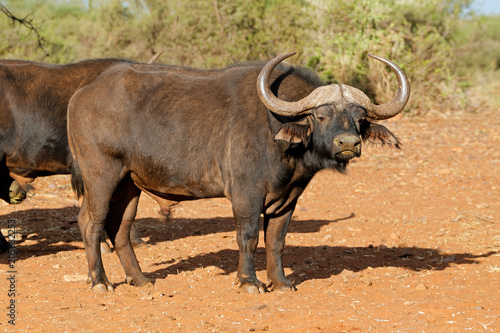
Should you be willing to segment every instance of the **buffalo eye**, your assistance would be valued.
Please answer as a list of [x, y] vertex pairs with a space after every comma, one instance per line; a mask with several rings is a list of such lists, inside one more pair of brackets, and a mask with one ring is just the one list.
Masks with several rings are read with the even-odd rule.
[[318, 120], [321, 123], [323, 123], [332, 117], [332, 111], [330, 107], [326, 105], [324, 105], [319, 107], [318, 108], [316, 112], [316, 116]]

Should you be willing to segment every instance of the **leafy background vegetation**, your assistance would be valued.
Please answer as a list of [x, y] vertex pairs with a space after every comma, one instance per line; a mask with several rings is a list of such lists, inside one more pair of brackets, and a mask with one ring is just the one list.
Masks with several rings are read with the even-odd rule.
[[159, 61], [169, 64], [208, 68], [222, 67], [237, 62], [260, 60], [265, 61], [277, 54], [294, 51], [299, 53], [288, 61], [314, 69], [328, 83], [346, 83], [364, 90], [377, 102], [384, 102], [391, 98], [396, 84], [394, 76], [385, 66], [367, 57], [368, 54], [377, 54], [397, 62], [407, 73], [412, 83], [412, 95], [406, 113], [421, 114], [432, 110], [442, 112], [475, 108], [488, 99], [471, 98], [471, 88], [493, 79], [500, 71], [500, 21], [498, 16], [479, 16], [467, 11], [472, 0], [187, 0], [4, 0], [0, 3], [17, 17], [29, 20], [41, 35], [43, 48], [38, 45], [38, 38], [32, 31], [6, 15], [0, 16], [0, 59], [24, 59], [50, 63], [68, 63], [90, 58], [118, 57], [145, 62], [158, 51], [165, 50]]

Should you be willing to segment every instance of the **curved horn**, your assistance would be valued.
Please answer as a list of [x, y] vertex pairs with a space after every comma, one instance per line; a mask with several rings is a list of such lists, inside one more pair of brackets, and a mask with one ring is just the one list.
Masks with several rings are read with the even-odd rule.
[[295, 52], [277, 56], [266, 64], [261, 71], [257, 80], [257, 88], [259, 96], [263, 104], [270, 110], [280, 115], [287, 116], [296, 116], [310, 114], [312, 109], [322, 104], [333, 103], [345, 99], [358, 103], [364, 106], [366, 110], [367, 117], [377, 120], [387, 119], [393, 117], [402, 111], [408, 100], [410, 95], [410, 83], [403, 70], [396, 64], [384, 58], [378, 56], [368, 55], [389, 66], [397, 76], [399, 84], [397, 95], [390, 102], [380, 105], [373, 104], [365, 94], [359, 90], [351, 86], [334, 84], [318, 87], [307, 96], [299, 101], [293, 102], [284, 101], [275, 96], [270, 87], [270, 79], [272, 70], [283, 60], [295, 54]]
[[272, 70], [283, 60], [291, 56], [296, 54], [296, 51], [278, 56], [269, 61], [263, 68], [260, 73], [257, 80], [257, 88], [259, 96], [264, 105], [270, 110], [280, 115], [287, 116], [296, 116], [310, 113], [309, 109], [313, 108], [308, 101], [308, 97], [296, 102], [290, 102], [284, 101], [276, 97], [270, 88], [270, 79]]
[[154, 64], [156, 61], [160, 56], [163, 52], [163, 50], [160, 51], [153, 56], [147, 63], [148, 64]]
[[377, 56], [369, 54], [369, 56], [380, 61], [385, 64], [389, 66], [396, 75], [398, 80], [399, 85], [398, 90], [395, 97], [389, 102], [385, 104], [380, 105], [376, 105], [372, 104], [371, 107], [367, 108], [367, 116], [375, 120], [380, 120], [387, 119], [393, 117], [401, 112], [404, 108], [409, 99], [410, 95], [410, 83], [405, 73], [399, 66], [392, 62], [384, 58]]

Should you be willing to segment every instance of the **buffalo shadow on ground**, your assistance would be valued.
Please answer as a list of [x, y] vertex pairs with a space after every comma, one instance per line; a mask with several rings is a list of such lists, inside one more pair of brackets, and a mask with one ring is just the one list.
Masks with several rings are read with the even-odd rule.
[[[430, 270], [443, 270], [453, 265], [478, 264], [477, 258], [489, 257], [497, 252], [493, 251], [478, 255], [472, 255], [468, 253], [442, 253], [435, 249], [416, 247], [387, 247], [383, 245], [378, 246], [354, 247], [322, 245], [314, 246], [300, 246], [286, 245], [284, 252], [284, 266], [293, 272], [287, 277], [297, 285], [311, 279], [326, 279], [339, 274], [344, 270], [360, 272], [369, 268], [390, 267], [399, 267], [415, 271]], [[75, 246], [74, 242], [80, 242], [81, 238], [77, 223], [78, 207], [67, 207], [58, 209], [34, 209], [16, 212], [0, 216], [0, 225], [6, 226], [8, 220], [16, 221], [17, 229], [21, 231], [22, 239], [16, 242], [17, 256], [18, 261], [34, 256], [43, 256], [82, 248], [81, 243]], [[232, 218], [222, 218], [194, 219], [179, 219], [173, 218], [165, 222], [161, 219], [147, 218], [139, 220], [139, 235], [149, 237], [148, 246], [153, 246], [157, 243], [196, 236], [227, 232], [234, 232], [234, 223]], [[151, 271], [145, 271], [145, 275], [153, 279], [166, 277], [202, 267], [215, 266], [224, 272], [219, 274], [231, 274], [237, 271], [239, 253], [236, 249], [223, 249], [217, 252], [201, 253], [183, 260], [173, 259], [153, 264], [155, 266], [166, 266]], [[351, 215], [332, 220], [303, 220], [290, 229], [290, 233], [317, 233], [323, 226], [354, 217]], [[266, 255], [264, 246], [260, 243], [255, 258], [257, 271], [266, 269]], [[0, 264], [7, 264], [7, 255], [1, 255]]]
[[[451, 253], [443, 254], [435, 249], [412, 247], [353, 247], [320, 245], [321, 246], [285, 246], [283, 260], [285, 269], [290, 268], [292, 272], [287, 277], [297, 286], [307, 280], [320, 279], [327, 279], [340, 274], [345, 270], [354, 273], [361, 272], [367, 269], [388, 267], [403, 268], [413, 271], [438, 270], [443, 270], [450, 267], [450, 265], [479, 264], [476, 259], [488, 257], [497, 253], [493, 251], [484, 254], [474, 255], [467, 253]], [[192, 271], [203, 267], [214, 266], [222, 270], [225, 276], [237, 271], [239, 254], [237, 250], [226, 249], [216, 252], [199, 254], [184, 260], [172, 260], [156, 263], [157, 266], [169, 266], [145, 273], [146, 276], [152, 279], [162, 279], [187, 271]], [[258, 247], [255, 262], [257, 272], [266, 269], [266, 256], [264, 247]]]
[[[21, 210], [4, 215], [0, 215], [0, 228], [5, 231], [10, 221], [14, 221], [19, 238], [15, 243], [19, 248], [18, 260], [33, 256], [40, 256], [52, 254], [62, 251], [70, 251], [81, 247], [71, 243], [81, 241], [81, 236], [78, 226], [77, 219], [79, 207], [74, 206], [55, 209], [35, 209]], [[194, 236], [200, 236], [217, 233], [234, 232], [235, 226], [233, 218], [222, 217], [202, 219], [176, 218], [167, 219], [163, 217], [137, 219], [137, 223], [139, 234], [142, 238], [147, 239], [148, 245], [153, 246], [158, 243]], [[354, 214], [334, 220], [318, 220], [302, 221], [296, 232], [305, 233], [318, 232], [322, 226], [351, 218]]]

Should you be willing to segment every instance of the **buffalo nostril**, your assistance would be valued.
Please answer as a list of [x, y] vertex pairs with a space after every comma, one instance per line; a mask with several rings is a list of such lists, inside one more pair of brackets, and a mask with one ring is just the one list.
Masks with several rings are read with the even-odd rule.
[[358, 136], [350, 135], [343, 135], [338, 137], [334, 140], [334, 141], [336, 145], [340, 148], [345, 149], [352, 149], [360, 146], [361, 145], [361, 141], [359, 137]]

